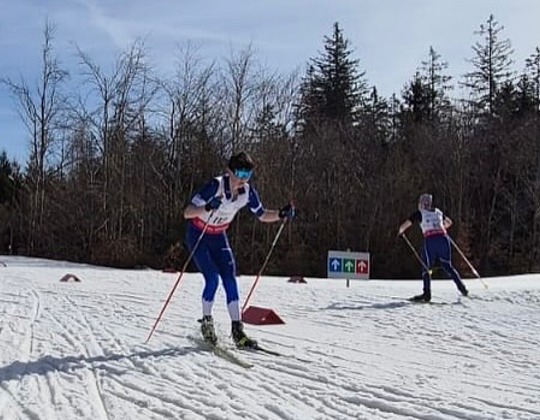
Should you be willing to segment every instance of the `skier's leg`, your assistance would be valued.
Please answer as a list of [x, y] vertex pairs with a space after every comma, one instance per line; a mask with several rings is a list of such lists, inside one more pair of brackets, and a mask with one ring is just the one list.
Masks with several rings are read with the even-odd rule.
[[[212, 242], [216, 239], [208, 234], [207, 236], [203, 237], [193, 256], [193, 259], [198, 269], [203, 275], [205, 282], [202, 294], [202, 308], [203, 316], [211, 316], [215, 296], [219, 282], [218, 269], [211, 256]], [[190, 251], [192, 250], [194, 245], [198, 239], [199, 232], [194, 229], [188, 229], [186, 240], [187, 245]]]
[[428, 237], [424, 241], [421, 258], [422, 257], [423, 264], [422, 269], [423, 289], [423, 293], [428, 301], [431, 297], [431, 277], [429, 271], [430, 266], [431, 268], [432, 260], [432, 248], [431, 241]]
[[463, 296], [468, 296], [468, 291], [461, 278], [458, 272], [454, 267], [451, 262], [451, 248], [450, 243], [446, 235], [441, 241], [441, 245], [439, 259], [442, 267], [445, 271], [452, 279], [456, 285], [458, 289]]
[[216, 263], [219, 274], [222, 280], [225, 292], [228, 311], [232, 321], [240, 321], [241, 317], [240, 312], [239, 293], [236, 275], [236, 264], [234, 256], [227, 237], [224, 234], [220, 239], [220, 245], [215, 247], [212, 251], [212, 255]]
[[237, 347], [242, 348], [253, 348], [257, 347], [257, 342], [249, 337], [245, 334], [243, 324], [241, 320], [239, 297], [238, 284], [236, 274], [236, 265], [233, 253], [227, 238], [224, 234], [222, 243], [218, 253], [214, 254], [217, 263], [220, 276], [222, 280], [226, 295], [227, 306], [231, 320], [231, 329], [232, 337]]
[[[212, 312], [215, 294], [218, 286], [218, 273], [217, 268], [212, 260], [210, 253], [211, 245], [213, 238], [209, 237], [203, 237], [193, 255], [193, 259], [199, 270], [203, 275], [205, 282], [202, 294], [202, 311], [203, 315], [199, 322], [201, 322], [201, 333], [205, 341], [213, 345], [218, 341], [213, 322]], [[198, 238], [199, 233], [191, 232], [189, 228], [186, 240], [187, 246], [191, 251]]]

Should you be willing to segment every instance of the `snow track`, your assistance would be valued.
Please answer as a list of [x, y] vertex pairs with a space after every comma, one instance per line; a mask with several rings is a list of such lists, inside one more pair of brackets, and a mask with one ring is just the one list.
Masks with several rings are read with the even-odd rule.
[[[309, 279], [307, 285], [288, 285], [284, 279], [264, 278], [257, 292], [257, 305], [274, 308], [287, 324], [279, 326], [246, 326], [247, 332], [284, 356], [239, 352], [238, 356], [256, 366], [248, 371], [218, 357], [194, 344], [187, 336], [197, 334], [201, 281], [197, 274], [186, 275], [149, 345], [142, 344], [176, 276], [152, 271], [125, 271], [72, 265], [68, 268], [84, 281], [80, 283], [58, 283], [58, 279], [66, 273], [66, 267], [50, 261], [2, 257], [8, 266], [0, 269], [0, 315], [0, 419], [47, 420], [179, 419], [194, 420], [282, 420], [414, 419], [429, 420], [540, 420], [540, 368], [538, 328], [540, 324], [540, 277], [489, 279], [490, 289], [486, 292], [477, 282], [468, 282], [473, 297], [465, 299], [458, 298], [451, 282], [434, 282], [434, 300], [439, 304], [425, 305], [411, 304], [395, 296], [407, 297], [417, 292], [421, 282], [372, 281], [355, 283], [348, 290], [341, 282]], [[215, 309], [216, 326], [222, 344], [231, 347], [228, 319], [220, 290]], [[247, 288], [253, 279], [242, 277], [241, 286]]]

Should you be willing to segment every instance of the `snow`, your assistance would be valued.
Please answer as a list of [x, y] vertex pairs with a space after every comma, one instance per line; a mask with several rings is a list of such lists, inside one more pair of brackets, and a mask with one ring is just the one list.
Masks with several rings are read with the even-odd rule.
[[[285, 325], [247, 326], [245, 331], [267, 347], [285, 354], [281, 357], [233, 350], [222, 288], [218, 293], [214, 314], [220, 340], [239, 357], [256, 365], [251, 369], [242, 368], [196, 345], [188, 336], [197, 335], [202, 277], [195, 273], [186, 273], [149, 344], [144, 344], [157, 315], [178, 274], [147, 270], [122, 270], [19, 257], [2, 256], [5, 267], [0, 267], [0, 419], [98, 419], [272, 420], [357, 419], [418, 419], [427, 420], [540, 419], [540, 274], [484, 279], [487, 289], [477, 280], [465, 280], [472, 297], [461, 299], [451, 281], [433, 281], [433, 304], [414, 304], [401, 299], [420, 292], [422, 282], [385, 280], [353, 281], [348, 289], [344, 280], [307, 278], [307, 284], [289, 284], [286, 278], [262, 277], [249, 304], [273, 310], [285, 321]], [[241, 276], [239, 280], [244, 296], [254, 282], [254, 276]], [[68, 272], [82, 279], [80, 283], [58, 281]]]

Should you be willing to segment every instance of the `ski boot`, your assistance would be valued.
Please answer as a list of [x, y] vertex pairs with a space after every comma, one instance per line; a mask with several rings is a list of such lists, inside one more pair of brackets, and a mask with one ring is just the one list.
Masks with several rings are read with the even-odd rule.
[[431, 293], [429, 292], [427, 293], [425, 292], [421, 294], [411, 297], [409, 300], [413, 302], [430, 302], [431, 298]]
[[469, 293], [466, 287], [462, 284], [460, 285], [462, 286], [458, 286], [458, 288], [460, 292], [463, 295], [461, 296], [467, 297]]
[[217, 341], [217, 336], [214, 328], [213, 319], [211, 315], [207, 315], [198, 321], [201, 323], [201, 331], [203, 338], [205, 342], [211, 345], [216, 345], [218, 340]]
[[241, 321], [232, 321], [232, 337], [238, 349], [257, 348], [258, 346], [256, 341], [248, 337], [245, 333], [243, 329], [243, 325]]

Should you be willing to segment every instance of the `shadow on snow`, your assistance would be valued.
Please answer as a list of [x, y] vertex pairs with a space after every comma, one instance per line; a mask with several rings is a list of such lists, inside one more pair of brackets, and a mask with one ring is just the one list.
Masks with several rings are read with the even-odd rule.
[[69, 356], [63, 357], [45, 356], [37, 360], [24, 362], [16, 361], [10, 364], [0, 368], [0, 383], [12, 380], [19, 380], [25, 376], [34, 374], [41, 375], [45, 375], [49, 373], [61, 372], [70, 373], [79, 369], [104, 369], [113, 374], [120, 375], [131, 369], [109, 365], [110, 362], [119, 362], [127, 360], [134, 361], [141, 359], [156, 357], [171, 357], [182, 356], [194, 352], [200, 352], [204, 351], [197, 347], [185, 347], [181, 348], [171, 348], [154, 351], [142, 351], [129, 354], [111, 354], [92, 357], [82, 356]]
[[399, 298], [390, 298], [393, 299], [398, 299], [389, 302], [348, 305], [339, 303], [335, 303], [328, 306], [323, 309], [328, 310], [354, 310], [377, 309], [387, 310], [392, 309], [397, 309], [406, 307], [417, 306], [441, 306], [458, 305], [462, 302], [440, 302], [436, 301], [426, 302], [413, 302], [405, 299]]

